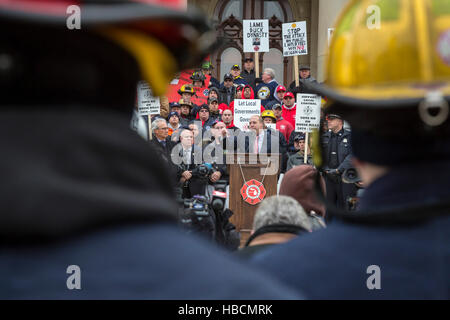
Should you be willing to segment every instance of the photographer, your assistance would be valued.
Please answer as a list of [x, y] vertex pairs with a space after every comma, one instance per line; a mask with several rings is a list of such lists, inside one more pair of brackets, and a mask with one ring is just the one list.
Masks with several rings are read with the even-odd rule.
[[[217, 120], [212, 124], [210, 132], [212, 136], [211, 138], [211, 142], [205, 146], [204, 151], [204, 162], [214, 163], [217, 170], [211, 177], [210, 181], [214, 183], [220, 179], [222, 180], [226, 180], [228, 185], [229, 177], [226, 164], [226, 154], [228, 149], [227, 143], [227, 138], [232, 138], [229, 133], [224, 122]], [[233, 143], [229, 148], [234, 148], [234, 140], [229, 142]]]

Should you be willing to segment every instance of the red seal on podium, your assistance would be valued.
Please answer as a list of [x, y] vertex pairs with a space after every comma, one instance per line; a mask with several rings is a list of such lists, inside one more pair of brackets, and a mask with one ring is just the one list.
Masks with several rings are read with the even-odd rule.
[[252, 180], [247, 181], [242, 187], [240, 191], [241, 196], [242, 196], [244, 201], [252, 205], [255, 205], [261, 202], [264, 198], [266, 194], [266, 191], [263, 184], [261, 182], [254, 179], [250, 179]]

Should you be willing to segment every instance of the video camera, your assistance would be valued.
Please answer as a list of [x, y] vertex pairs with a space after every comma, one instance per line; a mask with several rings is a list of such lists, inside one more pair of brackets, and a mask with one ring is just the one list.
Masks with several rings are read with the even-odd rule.
[[[363, 188], [361, 184], [360, 184], [362, 181], [358, 174], [357, 170], [354, 168], [349, 168], [344, 171], [342, 175], [342, 182], [345, 183], [354, 184], [358, 189], [362, 189]], [[346, 202], [346, 206], [348, 211], [355, 211], [360, 198], [359, 196], [356, 196], [352, 197], [347, 197]], [[357, 193], [360, 194], [360, 192]]]
[[212, 164], [208, 163], [204, 163], [206, 164], [202, 164], [196, 167], [192, 170], [192, 177], [195, 177], [201, 180], [205, 180], [206, 181], [210, 178], [211, 174], [215, 171]]
[[227, 180], [219, 180], [213, 184], [214, 189], [211, 196], [211, 206], [214, 211], [216, 222], [216, 242], [220, 244], [226, 248], [232, 251], [237, 250], [240, 244], [240, 233], [237, 231], [235, 226], [229, 220], [234, 213], [229, 209], [225, 209], [225, 203], [227, 196], [226, 188], [228, 183], [227, 184]]
[[345, 170], [342, 175], [342, 182], [345, 183], [352, 183], [357, 184], [362, 181], [358, 174], [357, 170], [354, 168], [349, 168]]
[[215, 212], [217, 213], [223, 211], [225, 207], [225, 201], [227, 197], [226, 189], [227, 183], [227, 181], [223, 180], [219, 180], [213, 184], [214, 189], [212, 193], [212, 198], [211, 205]]
[[202, 234], [208, 238], [214, 240], [215, 238], [215, 218], [212, 211], [210, 208], [206, 197], [201, 195], [196, 195], [189, 199], [185, 199], [183, 203], [183, 207], [179, 214], [179, 222], [189, 233], [193, 233]]

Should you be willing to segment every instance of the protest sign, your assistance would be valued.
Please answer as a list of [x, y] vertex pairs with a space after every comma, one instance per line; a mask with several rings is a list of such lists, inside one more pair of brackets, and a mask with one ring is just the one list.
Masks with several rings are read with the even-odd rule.
[[286, 56], [308, 55], [307, 44], [307, 40], [306, 21], [297, 22], [287, 23], [282, 24], [283, 46], [283, 55]]
[[297, 108], [296, 115], [295, 132], [310, 132], [314, 129], [318, 129], [320, 125], [321, 97], [317, 95], [311, 94], [297, 94]]
[[140, 116], [144, 116], [158, 114], [160, 113], [160, 101], [159, 97], [153, 97], [151, 89], [148, 84], [148, 83], [144, 81], [140, 81], [138, 84], [138, 111]]
[[243, 20], [243, 52], [269, 52], [269, 24], [268, 20]]
[[257, 99], [234, 99], [234, 125], [245, 132], [248, 128], [248, 125], [251, 117], [255, 115], [260, 115], [261, 111], [261, 100]]

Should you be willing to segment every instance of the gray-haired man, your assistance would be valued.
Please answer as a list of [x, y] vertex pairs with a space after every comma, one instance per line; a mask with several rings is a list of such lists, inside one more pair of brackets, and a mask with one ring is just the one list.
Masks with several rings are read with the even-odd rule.
[[291, 240], [301, 233], [309, 233], [312, 229], [310, 219], [301, 205], [293, 197], [281, 195], [282, 196], [272, 196], [264, 199], [258, 207], [254, 217], [252, 234], [248, 240], [244, 248], [238, 252], [239, 256], [248, 258], [265, 249], [276, 244], [284, 243]]
[[161, 118], [158, 118], [153, 121], [151, 126], [153, 135], [153, 138], [150, 143], [158, 153], [164, 160], [164, 161], [168, 163], [170, 156], [170, 152], [173, 146], [173, 144], [170, 139], [168, 135], [168, 131], [169, 127], [165, 119]]
[[259, 84], [256, 88], [257, 96], [261, 100], [261, 104], [265, 107], [267, 103], [268, 103], [273, 100], [275, 100], [275, 93], [276, 89], [278, 86], [278, 84], [275, 79], [275, 72], [274, 70], [270, 68], [265, 68], [261, 77], [261, 78], [263, 82]]

